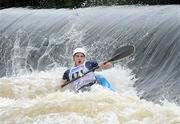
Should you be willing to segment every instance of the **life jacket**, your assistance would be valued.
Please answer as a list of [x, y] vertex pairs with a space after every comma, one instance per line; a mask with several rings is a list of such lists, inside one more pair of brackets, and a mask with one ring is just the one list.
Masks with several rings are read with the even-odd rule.
[[[72, 82], [70, 85], [71, 90], [76, 91], [77, 91], [83, 87], [89, 85], [87, 84], [91, 84], [95, 82], [96, 80], [96, 78], [94, 72], [89, 72], [89, 73], [82, 77]], [[78, 66], [74, 67], [71, 68], [69, 73], [69, 77], [70, 81], [73, 79], [78, 77], [81, 76], [88, 71], [90, 70], [85, 66], [86, 61], [85, 63], [84, 61], [84, 63]]]

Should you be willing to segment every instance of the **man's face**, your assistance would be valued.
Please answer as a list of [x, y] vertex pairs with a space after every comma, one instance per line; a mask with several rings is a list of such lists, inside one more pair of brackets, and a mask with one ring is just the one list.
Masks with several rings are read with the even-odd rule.
[[75, 66], [78, 66], [84, 63], [85, 59], [85, 58], [84, 54], [80, 53], [76, 53], [73, 57], [74, 63], [75, 61]]

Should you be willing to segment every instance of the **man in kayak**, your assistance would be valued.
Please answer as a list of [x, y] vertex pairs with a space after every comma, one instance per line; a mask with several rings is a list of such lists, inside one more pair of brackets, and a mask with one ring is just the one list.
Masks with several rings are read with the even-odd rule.
[[[79, 76], [81, 76], [86, 72], [97, 66], [99, 66], [101, 69], [108, 68], [112, 67], [112, 63], [109, 62], [105, 64], [104, 65], [105, 61], [97, 63], [97, 61], [91, 60], [86, 60], [86, 51], [82, 48], [77, 48], [73, 51], [73, 55], [74, 67], [69, 68], [71, 69], [66, 70], [64, 74], [63, 73], [63, 78], [62, 85], [68, 81], [70, 81], [78, 77]], [[69, 84], [70, 88], [70, 90], [72, 90], [76, 92], [81, 91], [85, 91], [90, 90], [90, 88], [93, 84], [97, 83], [96, 77], [94, 72], [89, 72], [89, 73], [82, 77], [76, 80]]]

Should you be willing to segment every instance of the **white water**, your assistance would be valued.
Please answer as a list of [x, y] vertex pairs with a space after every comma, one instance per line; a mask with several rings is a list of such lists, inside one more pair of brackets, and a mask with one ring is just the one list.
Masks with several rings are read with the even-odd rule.
[[174, 104], [166, 102], [162, 105], [155, 104], [151, 102], [144, 100], [140, 100], [136, 94], [136, 90], [132, 87], [135, 81], [134, 77], [131, 73], [131, 71], [122, 67], [116, 67], [111, 69], [100, 72], [97, 72], [104, 75], [113, 85], [117, 92], [115, 92], [105, 89], [98, 85], [94, 86], [91, 92], [87, 92], [81, 93], [76, 94], [72, 92], [60, 90], [56, 91], [65, 68], [59, 68], [59, 69], [47, 72], [35, 72], [32, 74], [23, 75], [14, 77], [5, 77], [0, 79], [0, 124], [180, 124], [180, 107]]

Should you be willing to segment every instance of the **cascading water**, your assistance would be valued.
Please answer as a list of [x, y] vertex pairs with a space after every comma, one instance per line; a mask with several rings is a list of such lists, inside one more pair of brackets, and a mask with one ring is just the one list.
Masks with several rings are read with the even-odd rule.
[[[171, 124], [180, 123], [179, 106], [173, 103], [179, 104], [180, 97], [179, 96], [179, 63], [180, 27], [180, 21], [179, 6], [175, 5], [171, 6], [125, 6], [103, 7], [72, 9], [43, 9], [37, 10], [33, 9], [13, 8], [0, 10], [0, 73], [1, 77], [0, 82], [0, 123], [31, 123], [35, 124], [46, 123], [109, 123], [137, 124], [142, 123], [144, 124], [157, 123]], [[88, 59], [95, 59], [98, 61], [109, 59], [117, 49], [128, 44], [134, 45], [136, 49], [135, 53], [129, 58], [126, 58], [120, 61], [111, 69], [96, 73], [102, 73], [113, 85], [117, 92], [109, 91], [98, 86], [94, 86], [92, 92], [82, 93], [77, 94], [67, 91], [56, 91], [63, 73], [67, 67], [72, 66], [72, 52], [75, 47], [82, 46], [88, 51]], [[162, 105], [154, 104], [163, 101]]]

